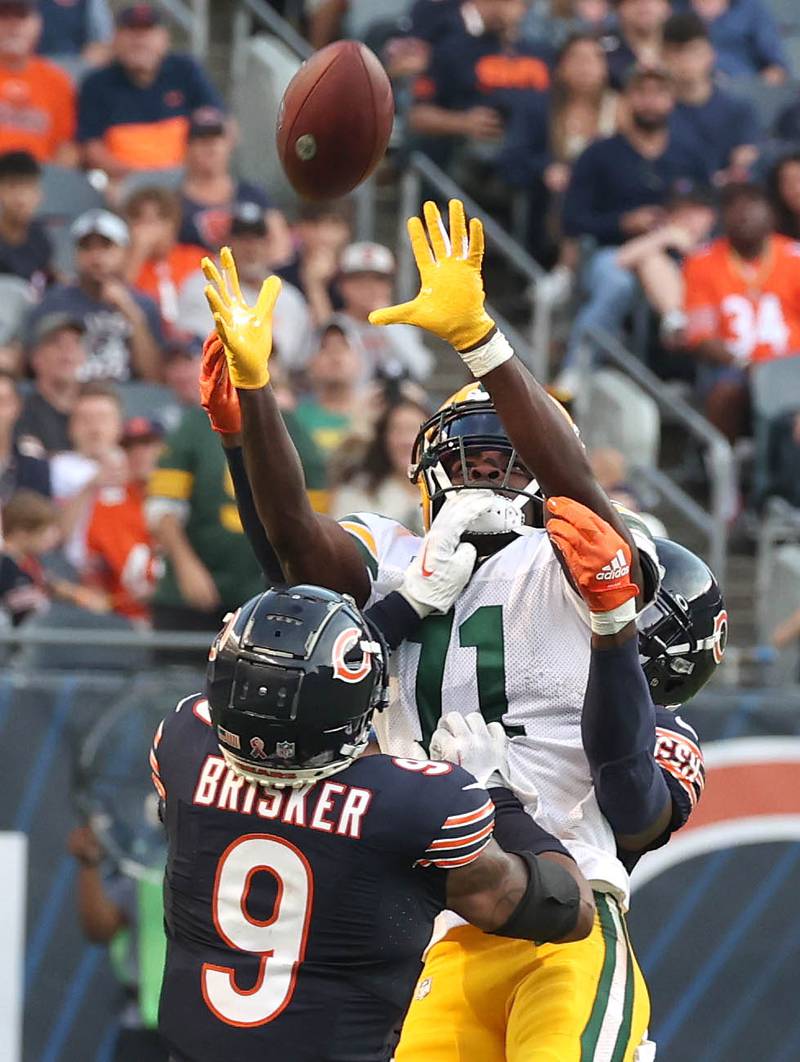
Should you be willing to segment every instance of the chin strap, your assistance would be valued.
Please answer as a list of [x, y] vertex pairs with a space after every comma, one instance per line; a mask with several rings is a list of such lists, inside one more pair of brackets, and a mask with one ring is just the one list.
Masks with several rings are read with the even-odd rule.
[[468, 528], [467, 532], [472, 535], [510, 535], [527, 536], [533, 534], [535, 528], [525, 522], [524, 508], [534, 500], [533, 491], [538, 490], [538, 482], [533, 478], [524, 489], [524, 493], [519, 494], [511, 498], [498, 494], [497, 499], [498, 503], [496, 516], [505, 516], [503, 527], [480, 527], [481, 518]]

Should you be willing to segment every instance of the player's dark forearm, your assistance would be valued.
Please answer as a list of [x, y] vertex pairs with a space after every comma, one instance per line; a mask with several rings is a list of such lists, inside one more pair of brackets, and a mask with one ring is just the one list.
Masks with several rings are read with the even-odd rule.
[[264, 387], [257, 390], [240, 389], [238, 393], [242, 415], [242, 441], [245, 466], [257, 513], [264, 527], [266, 534], [284, 565], [302, 548], [314, 545], [316, 517], [307, 496], [303, 470], [299, 457], [284, 423], [271, 388]]
[[517, 797], [509, 789], [494, 787], [488, 790], [495, 807], [495, 822], [494, 837], [501, 848], [510, 853], [527, 853], [536, 857], [542, 857], [551, 864], [555, 863], [559, 869], [552, 866], [545, 866], [545, 874], [556, 880], [560, 880], [563, 892], [569, 894], [572, 888], [567, 878], [573, 878], [578, 891], [578, 903], [574, 915], [574, 925], [569, 917], [550, 930], [554, 935], [547, 938], [555, 942], [567, 942], [584, 938], [590, 931], [594, 915], [594, 902], [590, 887], [567, 850], [561, 842], [542, 828], [523, 808]]
[[590, 887], [571, 858], [557, 853], [550, 853], [537, 856], [527, 851], [517, 852], [514, 858], [522, 860], [528, 873], [528, 885], [510, 916], [499, 925], [489, 930], [494, 935], [529, 940], [539, 943], [556, 943], [576, 941], [585, 938], [591, 931], [594, 913], [594, 904]]
[[[496, 935], [539, 942], [581, 939], [591, 931], [593, 907], [588, 885], [571, 859], [558, 853], [537, 856], [530, 852], [506, 853], [492, 840], [478, 858], [467, 866], [447, 872], [447, 906], [477, 927]], [[589, 910], [583, 902], [584, 896], [589, 898]]]
[[285, 584], [285, 578], [277, 554], [270, 544], [258, 515], [246, 470], [242, 447], [223, 446], [232, 481], [238, 509], [244, 531], [267, 581], [273, 585]]
[[629, 851], [641, 850], [667, 828], [671, 815], [671, 797], [662, 773], [655, 760], [655, 709], [640, 662], [635, 624], [626, 629], [626, 637], [620, 645], [621, 636], [607, 639], [594, 636], [589, 675], [582, 711], [582, 737], [599, 805], [623, 848]]
[[489, 392], [502, 422], [523, 463], [533, 473], [545, 495], [549, 497], [568, 497], [583, 504], [611, 525], [630, 546], [634, 560], [631, 576], [636, 585], [642, 586], [637, 549], [628, 528], [598, 483], [590, 467], [586, 453], [572, 426], [549, 395], [518, 358], [514, 356], [481, 378]]
[[488, 791], [495, 808], [495, 818], [494, 837], [502, 849], [512, 852], [526, 850], [538, 855], [546, 851], [557, 852], [569, 857], [568, 851], [561, 842], [538, 825], [524, 809], [520, 801], [512, 791], [506, 788], [492, 787]]
[[364, 604], [370, 593], [369, 577], [353, 540], [338, 524], [314, 512], [307, 496], [302, 466], [270, 387], [254, 390], [240, 389], [238, 393], [242, 415], [242, 437], [245, 466], [257, 513], [288, 582], [292, 584], [309, 583], [352, 595], [358, 604]]

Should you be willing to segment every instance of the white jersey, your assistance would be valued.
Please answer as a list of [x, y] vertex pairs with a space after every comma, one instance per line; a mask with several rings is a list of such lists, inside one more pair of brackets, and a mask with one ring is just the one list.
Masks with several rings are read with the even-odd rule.
[[[449, 614], [430, 616], [422, 621], [415, 637], [403, 643], [393, 656], [392, 704], [375, 722], [382, 750], [395, 755], [414, 755], [413, 742], [421, 742], [426, 748], [441, 715], [455, 711], [465, 715], [479, 710], [487, 721], [501, 720], [510, 734], [509, 765], [512, 786], [538, 792], [538, 803], [528, 806], [538, 823], [564, 843], [593, 887], [614, 893], [625, 906], [629, 891], [628, 875], [616, 855], [615, 838], [598, 805], [581, 737], [581, 716], [590, 660], [590, 630], [588, 609], [566, 580], [544, 529], [519, 538], [481, 565]], [[400, 587], [405, 571], [423, 541], [393, 520], [371, 514], [359, 514], [341, 521], [359, 544], [372, 580], [371, 605]]]

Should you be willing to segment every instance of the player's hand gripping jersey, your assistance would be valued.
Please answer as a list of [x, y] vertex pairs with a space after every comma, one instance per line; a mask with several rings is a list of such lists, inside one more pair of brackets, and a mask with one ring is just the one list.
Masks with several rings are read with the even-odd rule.
[[[449, 613], [424, 618], [415, 639], [405, 642], [393, 656], [395, 683], [390, 709], [375, 718], [382, 749], [396, 755], [412, 755], [415, 741], [426, 747], [441, 716], [453, 711], [465, 715], [478, 710], [488, 722], [501, 721], [512, 736], [508, 751], [509, 780], [514, 789], [537, 792], [536, 821], [565, 844], [588, 880], [609, 888], [625, 903], [628, 895], [628, 877], [616, 854], [615, 838], [597, 803], [581, 737], [581, 708], [589, 669], [590, 637], [588, 609], [568, 584], [544, 529], [533, 528], [481, 564]], [[398, 588], [413, 557], [419, 552], [422, 540], [394, 520], [363, 513], [341, 521], [360, 546], [372, 580], [371, 604]], [[634, 528], [640, 550], [654, 556], [652, 541]]]
[[165, 917], [169, 953], [161, 1004], [161, 1030], [196, 1062], [251, 1062], [255, 1059], [284, 1059], [288, 1062], [354, 1062], [353, 1044], [359, 1044], [358, 1062], [375, 1062], [389, 1058], [385, 1031], [401, 1019], [421, 966], [420, 957], [445, 898], [445, 869], [468, 864], [479, 855], [492, 837], [494, 810], [486, 791], [462, 770], [449, 764], [366, 756], [331, 778], [301, 789], [274, 790], [249, 783], [231, 771], [221, 754], [204, 697], [186, 698], [158, 729], [151, 758], [154, 783], [162, 799], [169, 844], [165, 884]]

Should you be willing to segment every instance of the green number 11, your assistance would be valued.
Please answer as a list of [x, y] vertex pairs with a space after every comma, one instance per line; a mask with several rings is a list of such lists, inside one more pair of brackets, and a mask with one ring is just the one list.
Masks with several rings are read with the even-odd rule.
[[[459, 646], [475, 648], [479, 707], [487, 723], [497, 721], [502, 723], [509, 734], [522, 734], [525, 730], [503, 723], [503, 717], [508, 710], [505, 682], [505, 665], [502, 605], [480, 607], [458, 627]], [[432, 735], [442, 714], [442, 689], [446, 659], [454, 621], [454, 611], [442, 615], [430, 616], [424, 620], [416, 637], [409, 639], [421, 645], [415, 688], [416, 697], [422, 733], [421, 743], [427, 750]]]

